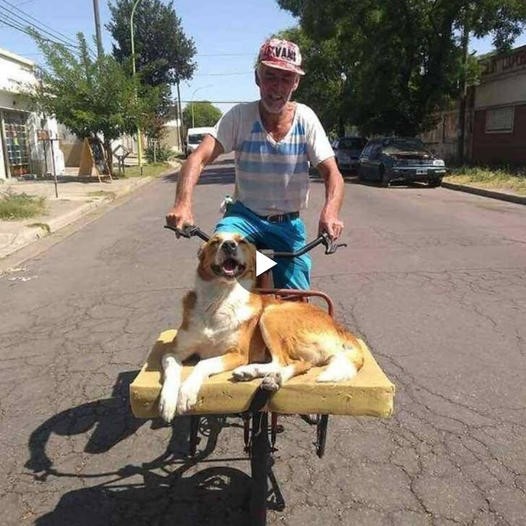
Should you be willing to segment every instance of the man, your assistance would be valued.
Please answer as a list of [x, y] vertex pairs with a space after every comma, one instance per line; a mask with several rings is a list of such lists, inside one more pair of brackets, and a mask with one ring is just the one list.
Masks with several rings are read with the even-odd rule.
[[[309, 163], [315, 166], [323, 177], [325, 184], [325, 202], [319, 217], [318, 230], [327, 232], [332, 239], [336, 239], [342, 234], [343, 224], [339, 217], [343, 196], [344, 183], [334, 158], [334, 154], [323, 128], [317, 117], [309, 107], [290, 100], [304, 72], [301, 68], [301, 54], [297, 45], [285, 40], [269, 39], [260, 48], [254, 79], [260, 91], [260, 101], [236, 105], [222, 117], [216, 126], [214, 136], [208, 134], [182, 166], [177, 186], [175, 203], [166, 216], [167, 223], [179, 228], [193, 223], [192, 206], [192, 193], [203, 168], [221, 154], [234, 151], [236, 178], [234, 201], [216, 227], [216, 231], [238, 232], [261, 248], [270, 248], [280, 251], [296, 250], [306, 243], [305, 227], [298, 213], [307, 206], [309, 186]], [[310, 285], [310, 257], [305, 255], [293, 260], [278, 260], [273, 270], [274, 285], [279, 288], [309, 289]]]

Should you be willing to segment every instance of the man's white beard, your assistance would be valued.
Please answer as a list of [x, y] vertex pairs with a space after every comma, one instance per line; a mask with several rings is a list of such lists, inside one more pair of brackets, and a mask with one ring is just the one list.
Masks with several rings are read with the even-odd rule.
[[266, 111], [272, 114], [280, 114], [286, 106], [290, 99], [290, 95], [286, 100], [285, 99], [282, 104], [278, 109], [275, 107], [270, 108], [262, 97], [261, 102], [263, 106]]

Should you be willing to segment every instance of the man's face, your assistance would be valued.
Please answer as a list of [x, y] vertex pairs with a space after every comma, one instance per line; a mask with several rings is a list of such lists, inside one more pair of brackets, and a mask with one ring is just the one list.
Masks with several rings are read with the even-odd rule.
[[266, 110], [271, 113], [280, 113], [286, 105], [299, 83], [299, 75], [293, 72], [269, 67], [263, 64], [258, 68], [259, 73], [256, 77], [256, 81], [260, 89], [261, 102]]

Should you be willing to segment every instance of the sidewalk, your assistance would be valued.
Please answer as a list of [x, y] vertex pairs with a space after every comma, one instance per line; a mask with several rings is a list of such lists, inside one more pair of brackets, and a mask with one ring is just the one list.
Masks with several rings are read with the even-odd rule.
[[73, 222], [96, 208], [108, 203], [135, 190], [152, 181], [154, 177], [140, 177], [116, 179], [106, 182], [98, 182], [97, 178], [81, 178], [71, 175], [57, 176], [56, 190], [54, 180], [10, 181], [6, 183], [0, 183], [0, 193], [11, 192], [19, 194], [24, 193], [34, 196], [41, 196], [46, 198], [47, 212], [43, 215], [22, 220], [10, 221], [0, 221], [0, 259], [5, 257], [15, 252], [37, 240], [52, 233]]
[[[16, 181], [0, 184], [0, 193], [8, 191], [46, 197], [48, 211], [45, 215], [17, 221], [0, 221], [0, 260], [37, 240], [48, 235], [77, 220], [94, 209], [132, 192], [153, 180], [153, 177], [141, 177], [122, 179], [115, 179], [110, 182], [99, 182], [94, 178], [80, 180], [74, 175], [59, 176], [57, 185], [58, 199], [55, 195], [55, 184], [53, 180], [21, 181]], [[526, 204], [526, 197], [504, 191], [480, 189], [472, 186], [460, 185], [443, 181], [442, 187], [467, 192], [489, 197], [522, 204]]]

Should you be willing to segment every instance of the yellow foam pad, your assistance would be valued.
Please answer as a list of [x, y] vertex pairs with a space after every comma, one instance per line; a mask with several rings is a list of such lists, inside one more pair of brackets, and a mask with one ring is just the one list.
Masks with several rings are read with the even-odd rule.
[[[355, 377], [349, 381], [334, 383], [316, 383], [315, 379], [323, 368], [313, 368], [305, 374], [293, 378], [284, 384], [279, 391], [273, 394], [266, 409], [273, 412], [288, 414], [328, 414], [385, 417], [392, 415], [395, 387], [379, 366], [363, 341], [359, 340], [365, 356], [364, 365]], [[245, 382], [233, 382], [231, 372], [225, 372], [211, 377], [204, 383], [199, 393], [198, 401], [191, 414], [229, 414], [247, 411], [262, 379]], [[137, 418], [152, 418], [158, 416], [158, 400], [162, 382], [161, 356], [171, 350], [171, 344], [176, 334], [175, 329], [162, 332], [150, 353], [145, 364], [130, 386], [130, 396], [132, 412]], [[184, 365], [183, 370], [183, 379], [189, 375], [192, 369], [192, 365]]]

